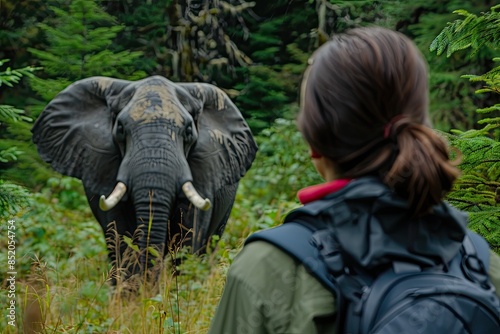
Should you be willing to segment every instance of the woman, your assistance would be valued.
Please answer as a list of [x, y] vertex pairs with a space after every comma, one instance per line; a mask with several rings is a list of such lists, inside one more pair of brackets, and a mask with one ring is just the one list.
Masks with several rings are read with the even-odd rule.
[[[353, 236], [348, 240], [340, 238], [341, 245], [356, 262], [366, 267], [389, 264], [395, 255], [427, 266], [450, 260], [459, 249], [465, 232], [466, 217], [442, 201], [460, 172], [449, 158], [446, 142], [430, 128], [428, 111], [427, 65], [415, 45], [402, 34], [385, 29], [372, 27], [355, 29], [335, 36], [315, 52], [305, 75], [301, 91], [301, 109], [298, 119], [298, 127], [310, 147], [311, 158], [317, 170], [327, 182], [301, 190], [298, 196], [303, 205], [324, 199], [342, 199], [349, 217], [360, 217], [355, 224], [337, 225], [338, 236], [347, 235]], [[224, 292], [209, 333], [335, 333], [335, 297], [310, 275], [302, 265], [274, 246], [264, 242], [253, 242], [244, 247], [230, 268]], [[491, 252], [489, 277], [500, 293], [500, 257]], [[379, 191], [376, 197], [364, 195], [368, 186]], [[340, 217], [332, 215], [332, 224]]]

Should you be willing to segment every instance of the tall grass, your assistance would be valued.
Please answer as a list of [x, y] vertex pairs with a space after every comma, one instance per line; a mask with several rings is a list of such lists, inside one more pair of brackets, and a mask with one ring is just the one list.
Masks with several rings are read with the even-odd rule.
[[115, 286], [110, 285], [110, 272], [99, 268], [107, 268], [107, 259], [105, 255], [90, 259], [80, 259], [74, 263], [75, 270], [71, 272], [56, 273], [44, 264], [42, 260], [34, 259], [31, 273], [17, 283], [18, 297], [20, 304], [18, 326], [17, 330], [11, 327], [4, 328], [3, 333], [28, 333], [30, 328], [37, 329], [43, 333], [205, 333], [208, 328], [223, 287], [228, 260], [224, 258], [226, 251], [219, 251], [200, 257], [184, 255], [185, 261], [180, 265], [181, 275], [174, 275], [170, 265], [166, 265], [155, 282], [142, 282], [134, 293], [127, 293], [122, 290], [119, 283]]

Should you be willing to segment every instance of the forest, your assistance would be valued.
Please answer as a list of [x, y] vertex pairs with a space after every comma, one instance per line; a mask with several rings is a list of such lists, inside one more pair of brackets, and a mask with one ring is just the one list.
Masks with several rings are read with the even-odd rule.
[[[295, 125], [300, 83], [310, 55], [332, 35], [354, 27], [377, 25], [402, 32], [414, 41], [428, 62], [432, 124], [449, 142], [453, 153], [460, 157], [461, 175], [446, 198], [452, 205], [469, 213], [469, 227], [484, 237], [496, 252], [500, 253], [500, 62], [500, 8], [494, 0], [378, 0], [373, 1], [305, 0], [249, 1], [237, 0], [0, 0], [0, 253], [1, 309], [0, 329], [7, 333], [206, 333], [223, 289], [227, 270], [248, 236], [253, 232], [280, 224], [289, 211], [299, 206], [295, 193], [303, 187], [322, 182], [310, 162], [306, 146]], [[31, 129], [47, 103], [73, 82], [93, 76], [102, 76], [128, 80], [138, 80], [155, 75], [163, 76], [174, 82], [210, 83], [222, 89], [240, 110], [250, 127], [259, 147], [256, 158], [247, 174], [241, 180], [227, 225], [221, 237], [210, 241], [216, 246], [203, 256], [192, 256], [183, 248], [171, 251], [172, 259], [182, 256], [181, 275], [174, 275], [168, 262], [153, 288], [145, 283], [134, 297], [116, 293], [109, 283], [110, 267], [103, 233], [89, 206], [80, 180], [59, 174], [41, 159], [33, 142]], [[14, 312], [7, 309], [14, 297]]]

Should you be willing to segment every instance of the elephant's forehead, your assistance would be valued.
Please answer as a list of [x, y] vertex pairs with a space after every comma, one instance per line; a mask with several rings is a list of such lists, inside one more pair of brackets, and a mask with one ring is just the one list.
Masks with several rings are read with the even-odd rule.
[[175, 93], [175, 90], [167, 86], [157, 85], [143, 85], [142, 87], [138, 88], [131, 102], [129, 116], [135, 121], [141, 122], [142, 124], [161, 119], [168, 119], [174, 122], [175, 126], [182, 126], [184, 122], [184, 118], [182, 114], [183, 108], [178, 99]]

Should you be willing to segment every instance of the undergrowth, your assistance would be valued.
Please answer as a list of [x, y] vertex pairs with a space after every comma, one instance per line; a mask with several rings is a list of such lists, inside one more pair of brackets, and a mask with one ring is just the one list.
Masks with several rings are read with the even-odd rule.
[[[158, 279], [152, 282], [140, 284], [135, 293], [129, 293], [118, 283], [115, 287], [110, 282], [113, 274], [108, 260], [105, 239], [101, 229], [86, 205], [81, 185], [69, 178], [51, 179], [39, 194], [32, 194], [28, 208], [4, 219], [14, 219], [16, 226], [16, 327], [8, 325], [4, 307], [1, 312], [0, 327], [3, 333], [141, 333], [206, 333], [222, 292], [228, 268], [248, 235], [257, 230], [279, 224], [286, 213], [299, 204], [290, 196], [280, 197], [279, 203], [270, 196], [264, 200], [257, 195], [272, 192], [273, 183], [253, 183], [257, 174], [268, 169], [267, 162], [261, 156], [254, 164], [255, 171], [251, 171], [242, 182], [225, 231], [221, 238], [214, 238], [212, 250], [202, 256], [194, 256], [184, 249], [176, 249], [166, 256]], [[182, 274], [174, 275], [170, 259], [180, 257], [184, 259], [177, 269]], [[0, 291], [0, 305], [6, 305], [9, 301], [6, 288]], [[285, 178], [287, 172], [278, 168], [274, 171]], [[0, 253], [0, 263], [7, 263], [6, 254]], [[6, 287], [6, 275], [0, 272], [0, 278]], [[0, 239], [0, 247], [4, 247], [5, 239]], [[284, 125], [290, 129], [294, 124], [288, 123]], [[2, 225], [2, 235], [7, 234]]]

